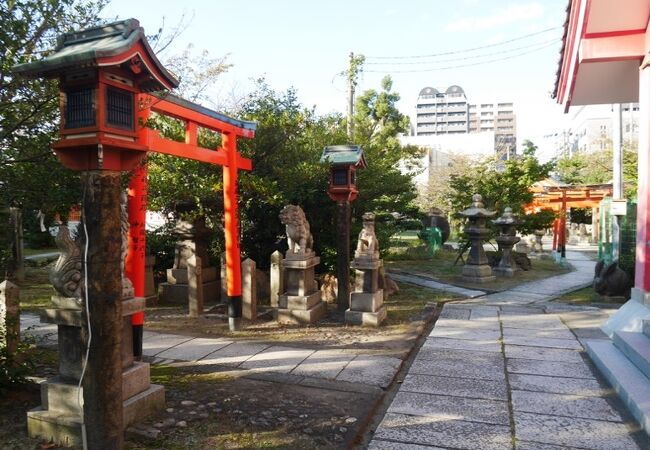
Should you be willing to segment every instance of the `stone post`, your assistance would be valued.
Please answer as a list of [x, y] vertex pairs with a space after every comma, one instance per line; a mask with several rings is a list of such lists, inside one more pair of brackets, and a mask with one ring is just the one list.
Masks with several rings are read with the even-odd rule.
[[256, 263], [252, 259], [248, 258], [241, 263], [242, 279], [242, 315], [245, 320], [254, 321], [257, 319], [257, 297], [256, 274]]
[[272, 308], [278, 308], [279, 295], [284, 292], [283, 281], [282, 254], [277, 250], [271, 254], [270, 277], [270, 303]]
[[203, 281], [202, 273], [203, 269], [202, 260], [200, 256], [193, 255], [187, 260], [188, 276], [188, 302], [189, 316], [194, 318], [202, 316], [204, 313], [204, 304]]
[[24, 243], [23, 232], [22, 209], [18, 204], [10, 206], [10, 231], [12, 235], [12, 253], [14, 277], [19, 283], [24, 281], [25, 272], [24, 261]]
[[20, 338], [20, 323], [19, 300], [19, 288], [15, 284], [8, 280], [4, 280], [0, 285], [0, 344], [6, 347], [9, 355], [15, 354]]
[[[89, 449], [121, 449], [124, 444], [122, 377], [122, 339], [124, 325], [122, 315], [122, 260], [121, 211], [120, 202], [121, 192], [119, 172], [105, 170], [82, 173], [83, 190], [85, 194], [84, 219], [88, 233], [88, 258], [86, 267], [88, 286], [84, 287], [89, 298], [89, 321], [93, 336], [91, 340], [86, 372], [83, 383], [84, 418]], [[82, 328], [88, 333], [85, 320]]]
[[226, 261], [226, 257], [225, 253], [222, 253], [220, 259], [220, 297], [221, 303], [225, 304], [228, 302], [227, 293], [227, 280]]

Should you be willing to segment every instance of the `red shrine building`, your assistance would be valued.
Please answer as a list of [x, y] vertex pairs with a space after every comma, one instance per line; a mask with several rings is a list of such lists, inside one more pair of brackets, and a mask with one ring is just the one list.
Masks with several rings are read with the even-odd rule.
[[593, 341], [586, 343], [589, 355], [614, 388], [646, 432], [650, 433], [650, 178], [650, 0], [628, 0], [617, 2], [609, 0], [569, 0], [563, 43], [557, 75], [554, 97], [568, 111], [571, 106], [639, 102], [638, 192], [635, 283], [630, 300], [601, 327], [613, 341]]

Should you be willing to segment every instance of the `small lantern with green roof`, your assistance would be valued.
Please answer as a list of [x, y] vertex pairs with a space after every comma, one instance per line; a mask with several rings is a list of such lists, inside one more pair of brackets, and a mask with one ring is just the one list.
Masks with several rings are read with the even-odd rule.
[[337, 145], [325, 147], [321, 158], [321, 162], [329, 162], [331, 167], [328, 194], [331, 199], [337, 201], [354, 201], [358, 195], [358, 190], [356, 184], [356, 170], [360, 168], [366, 168], [367, 166], [363, 152], [360, 146], [356, 145]]

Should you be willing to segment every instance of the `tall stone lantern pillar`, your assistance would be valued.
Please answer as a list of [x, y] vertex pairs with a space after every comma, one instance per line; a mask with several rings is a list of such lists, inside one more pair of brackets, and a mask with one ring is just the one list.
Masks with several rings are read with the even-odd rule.
[[468, 259], [462, 271], [462, 280], [475, 283], [483, 283], [493, 281], [495, 277], [489, 264], [483, 246], [483, 242], [489, 235], [490, 231], [486, 225], [487, 218], [493, 217], [497, 212], [485, 209], [481, 194], [474, 194], [472, 198], [473, 201], [472, 206], [458, 213], [467, 219], [467, 223], [464, 230], [471, 243]]
[[517, 265], [513, 258], [512, 252], [513, 246], [522, 239], [516, 235], [516, 228], [521, 222], [513, 213], [511, 207], [506, 207], [502, 216], [492, 221], [500, 230], [500, 234], [495, 238], [502, 253], [498, 266], [493, 270], [498, 274], [507, 277], [512, 277], [521, 270]]

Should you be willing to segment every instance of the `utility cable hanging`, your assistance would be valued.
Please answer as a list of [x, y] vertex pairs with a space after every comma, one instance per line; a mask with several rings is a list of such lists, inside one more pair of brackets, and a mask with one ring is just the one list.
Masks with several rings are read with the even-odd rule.
[[430, 72], [460, 68], [482, 65], [507, 60], [534, 53], [549, 47], [558, 42], [554, 41], [550, 43], [534, 49], [504, 57], [498, 58], [466, 64], [442, 67], [435, 67], [424, 69], [398, 70], [364, 70], [365, 73], [407, 73]]
[[366, 59], [416, 59], [450, 55], [455, 54], [475, 51], [478, 50], [495, 47], [499, 46], [538, 35], [562, 28], [558, 26], [549, 28], [539, 31], [496, 43], [475, 47], [432, 54], [422, 55], [394, 56], [366, 56]]

